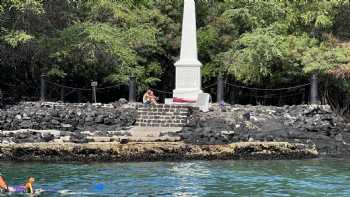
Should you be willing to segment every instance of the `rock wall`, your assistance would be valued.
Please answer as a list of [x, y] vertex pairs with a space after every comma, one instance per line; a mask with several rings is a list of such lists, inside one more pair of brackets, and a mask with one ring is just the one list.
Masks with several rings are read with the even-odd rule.
[[0, 130], [36, 129], [39, 130], [55, 129], [65, 131], [114, 131], [129, 127], [134, 124], [138, 113], [134, 107], [124, 103], [118, 102], [106, 105], [78, 104], [54, 103], [24, 102], [17, 105], [9, 107], [10, 108], [0, 110]]
[[190, 122], [179, 134], [183, 140], [190, 143], [203, 144], [223, 144], [235, 142], [260, 141], [282, 141], [303, 143], [312, 146], [316, 146], [321, 153], [328, 154], [350, 154], [350, 122], [332, 112], [329, 106], [315, 105], [304, 105], [279, 107], [269, 106], [246, 106], [236, 105], [228, 106], [221, 108], [214, 106], [211, 112], [206, 113], [195, 111], [190, 118]]
[[147, 127], [184, 127], [187, 122], [187, 118], [190, 112], [189, 109], [191, 107], [180, 105], [170, 105], [161, 104], [157, 105], [153, 105], [146, 107], [142, 105], [138, 105], [137, 107], [138, 115], [136, 123], [136, 126]]

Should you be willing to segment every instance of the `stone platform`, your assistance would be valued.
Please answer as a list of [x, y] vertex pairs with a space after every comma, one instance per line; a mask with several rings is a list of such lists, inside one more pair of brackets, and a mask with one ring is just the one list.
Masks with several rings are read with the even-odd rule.
[[[179, 141], [182, 139], [178, 136], [174, 136], [183, 129], [180, 127], [134, 127], [129, 130], [130, 136], [126, 138], [130, 141], [137, 142], [148, 142], [165, 141], [172, 142]], [[170, 134], [174, 134], [175, 135], [168, 135]]]

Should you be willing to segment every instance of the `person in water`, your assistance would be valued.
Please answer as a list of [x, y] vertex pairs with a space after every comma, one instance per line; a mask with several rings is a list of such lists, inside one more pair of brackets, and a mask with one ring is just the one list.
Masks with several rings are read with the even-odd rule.
[[29, 177], [26, 184], [25, 183], [26, 192], [29, 193], [34, 193], [33, 187], [34, 181], [35, 183], [35, 178], [33, 177]]
[[5, 181], [4, 177], [0, 176], [0, 190], [4, 190], [2, 191], [7, 192], [26, 193], [30, 193], [33, 194], [34, 192], [33, 187], [34, 181], [35, 183], [35, 178], [30, 176], [25, 184], [26, 185], [21, 185], [13, 187], [7, 185], [6, 180]]
[[1, 174], [0, 176], [0, 192], [8, 192], [9, 188], [8, 189], [8, 185], [5, 179]]

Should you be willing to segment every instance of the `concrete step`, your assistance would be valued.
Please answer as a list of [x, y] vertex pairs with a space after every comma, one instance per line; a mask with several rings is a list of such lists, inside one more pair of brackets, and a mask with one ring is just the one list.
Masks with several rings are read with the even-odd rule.
[[164, 116], [158, 115], [156, 116], [139, 116], [138, 115], [137, 120], [156, 120], [154, 121], [159, 120], [186, 120], [187, 118], [187, 116]]
[[179, 127], [170, 127], [166, 128], [162, 127], [136, 127], [138, 126], [134, 127], [130, 130], [129, 131], [131, 135], [132, 136], [128, 137], [131, 141], [179, 141], [181, 138], [175, 135], [172, 136], [168, 134], [174, 133], [174, 134], [178, 132], [183, 128]]
[[181, 123], [183, 124], [187, 123], [187, 120], [185, 119], [169, 119], [165, 120], [159, 119], [155, 120], [151, 119], [138, 119], [137, 118], [136, 123], [157, 123], [162, 124], [160, 123], [169, 124], [175, 123], [177, 124]]
[[186, 124], [180, 123], [173, 123], [169, 124], [165, 123], [166, 124], [158, 123], [149, 123], [137, 122], [136, 121], [135, 126], [142, 127], [162, 127], [166, 128], [177, 127], [184, 127], [185, 125]]
[[166, 112], [170, 113], [168, 112], [173, 113], [187, 113], [190, 111], [186, 109], [138, 109], [137, 112], [142, 113], [168, 113]]

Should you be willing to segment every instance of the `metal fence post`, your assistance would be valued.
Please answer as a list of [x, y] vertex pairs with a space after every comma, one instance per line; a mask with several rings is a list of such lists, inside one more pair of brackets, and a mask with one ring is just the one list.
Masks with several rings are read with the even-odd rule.
[[222, 75], [220, 74], [217, 78], [217, 103], [224, 103], [224, 80]]
[[63, 86], [60, 90], [60, 99], [63, 103], [64, 102], [65, 92], [65, 90]]
[[40, 98], [41, 102], [45, 102], [46, 100], [46, 94], [47, 90], [45, 89], [47, 89], [46, 84], [46, 77], [48, 77], [44, 74], [41, 75], [41, 81], [40, 79], [41, 84], [40, 89]]
[[0, 91], [0, 109], [3, 105], [3, 94], [1, 88]]
[[98, 84], [96, 81], [92, 81], [94, 82], [91, 82], [92, 90], [92, 101], [93, 103], [97, 103], [96, 88]]
[[310, 104], [320, 104], [320, 102], [318, 92], [318, 79], [317, 74], [313, 74], [311, 77], [311, 81], [310, 94]]
[[82, 95], [81, 90], [77, 90], [77, 99], [78, 103], [82, 103]]
[[136, 77], [132, 76], [130, 76], [129, 79], [129, 102], [136, 102]]

